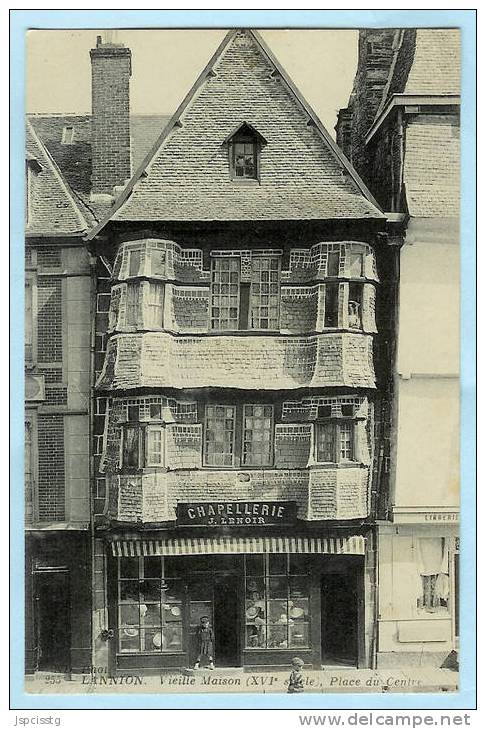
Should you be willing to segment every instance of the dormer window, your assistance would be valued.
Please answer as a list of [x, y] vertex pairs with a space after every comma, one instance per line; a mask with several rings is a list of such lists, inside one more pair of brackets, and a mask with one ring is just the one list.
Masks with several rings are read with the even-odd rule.
[[261, 148], [267, 143], [261, 134], [254, 129], [250, 124], [243, 123], [226, 138], [225, 142], [228, 146], [230, 174], [232, 180], [238, 181], [253, 180], [259, 180], [260, 174], [260, 156]]
[[61, 143], [69, 145], [74, 143], [74, 128], [75, 127], [67, 125], [63, 127]]

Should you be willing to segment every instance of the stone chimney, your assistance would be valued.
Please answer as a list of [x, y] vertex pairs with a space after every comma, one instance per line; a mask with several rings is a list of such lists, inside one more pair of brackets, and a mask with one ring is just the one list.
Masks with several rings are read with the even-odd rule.
[[90, 51], [92, 71], [92, 164], [91, 195], [92, 199], [100, 199], [113, 195], [113, 188], [118, 185], [123, 185], [131, 175], [129, 102], [129, 81], [131, 74], [131, 51], [122, 44], [114, 42], [112, 35], [108, 35], [107, 41], [103, 42], [101, 36], [97, 37], [96, 47]]

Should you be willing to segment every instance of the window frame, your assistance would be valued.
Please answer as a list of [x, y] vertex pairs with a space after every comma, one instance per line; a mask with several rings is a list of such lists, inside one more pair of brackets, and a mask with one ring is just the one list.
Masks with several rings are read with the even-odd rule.
[[[237, 131], [229, 141], [228, 146], [230, 179], [234, 182], [241, 184], [250, 184], [259, 183], [260, 179], [260, 162], [261, 144], [256, 134], [251, 133], [251, 131]], [[251, 176], [242, 175], [237, 175], [236, 158], [236, 146], [240, 144], [247, 145], [252, 145], [253, 149], [253, 162], [254, 174]]]
[[[276, 418], [275, 407], [272, 403], [221, 403], [209, 402], [204, 404], [203, 415], [202, 468], [230, 469], [238, 468], [253, 469], [260, 469], [273, 468], [275, 456], [275, 420]], [[234, 410], [234, 417], [233, 456], [231, 465], [227, 465], [211, 464], [207, 462], [207, 417], [206, 412], [208, 407], [232, 407]], [[245, 454], [245, 407], [260, 407], [264, 408], [268, 407], [272, 409], [271, 420], [269, 450], [269, 456], [268, 463], [264, 464], [257, 464], [245, 462], [244, 458]]]
[[[122, 424], [119, 428], [120, 432], [119, 470], [128, 472], [139, 471], [148, 468], [166, 468], [166, 431], [165, 424], [147, 423], [133, 420]], [[137, 465], [128, 465], [126, 461], [125, 454], [127, 431], [129, 429], [136, 430], [138, 434], [138, 452]], [[161, 463], [149, 462], [149, 441], [150, 433], [154, 431], [160, 431], [161, 435]]]
[[[210, 299], [208, 316], [209, 320], [208, 328], [210, 332], [217, 333], [240, 332], [255, 332], [278, 333], [280, 329], [281, 306], [280, 306], [282, 281], [281, 256], [274, 254], [257, 254], [251, 256], [250, 267], [250, 281], [242, 281], [241, 256], [212, 256], [211, 262]], [[216, 280], [216, 276], [225, 273], [230, 275], [233, 271], [216, 270], [216, 266], [223, 261], [237, 261], [237, 296], [236, 316], [230, 319], [235, 322], [235, 327], [223, 328], [214, 326], [215, 321], [221, 323], [222, 319], [217, 319], [213, 312], [215, 308], [222, 309], [222, 301], [216, 307], [214, 298], [224, 296], [223, 292], [216, 291], [215, 287], [226, 285], [222, 279]], [[276, 310], [276, 327], [252, 327], [254, 315], [259, 322], [267, 318], [270, 325], [270, 309], [274, 306]], [[264, 282], [261, 274], [266, 270], [257, 266], [256, 261], [260, 263], [264, 260], [268, 260], [268, 282]], [[261, 311], [264, 307], [268, 309], [267, 317], [261, 316]], [[262, 297], [268, 296], [267, 304], [262, 303]], [[276, 286], [276, 293], [271, 293], [272, 284]], [[276, 273], [276, 281], [271, 281], [272, 273]], [[260, 290], [266, 285], [269, 287], [268, 292]], [[259, 291], [255, 294], [255, 287], [260, 287]], [[271, 297], [275, 297], [275, 301], [271, 303]], [[228, 304], [228, 309], [235, 308]], [[227, 285], [232, 286], [231, 279]], [[228, 290], [228, 296], [233, 295]], [[275, 260], [276, 266], [271, 265]], [[257, 303], [254, 299], [258, 299]]]
[[[158, 281], [147, 281], [145, 287], [145, 295], [143, 299], [144, 328], [158, 331], [164, 329], [164, 316], [165, 294], [165, 283]], [[159, 311], [159, 321], [154, 324], [153, 317], [154, 311]], [[158, 292], [158, 302], [151, 295], [153, 291]]]
[[[314, 460], [317, 465], [333, 465], [337, 466], [344, 465], [352, 465], [359, 464], [357, 457], [357, 423], [356, 419], [350, 417], [321, 418], [315, 422], [314, 445]], [[333, 437], [332, 446], [334, 452], [334, 456], [333, 460], [321, 460], [319, 456], [321, 452], [319, 446], [319, 431], [325, 427], [332, 428]], [[351, 458], [345, 458], [341, 456], [342, 446], [342, 435], [344, 427], [351, 428]]]
[[74, 125], [64, 125], [62, 132], [61, 145], [70, 145], [74, 144], [75, 130]]
[[[36, 273], [27, 271], [25, 274], [24, 289], [24, 314], [25, 318], [24, 325], [24, 363], [27, 368], [33, 368], [37, 363], [37, 278]], [[26, 352], [27, 348], [26, 331], [27, 310], [26, 305], [27, 301], [26, 294], [26, 289], [30, 287], [31, 311], [30, 319], [31, 321], [31, 356], [27, 357]]]

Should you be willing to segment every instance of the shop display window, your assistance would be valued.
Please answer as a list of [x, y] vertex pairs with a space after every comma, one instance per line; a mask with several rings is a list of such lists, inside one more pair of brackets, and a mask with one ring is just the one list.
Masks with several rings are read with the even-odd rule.
[[120, 652], [153, 653], [182, 651], [183, 642], [183, 586], [180, 578], [165, 576], [163, 557], [120, 557], [118, 561], [118, 647]]
[[245, 556], [245, 644], [247, 649], [273, 649], [310, 648], [310, 577], [304, 560], [296, 555], [269, 555]]
[[427, 537], [417, 539], [415, 554], [418, 571], [420, 576], [419, 595], [417, 599], [417, 607], [419, 612], [436, 613], [448, 613], [450, 596], [450, 561], [448, 544], [446, 538]]

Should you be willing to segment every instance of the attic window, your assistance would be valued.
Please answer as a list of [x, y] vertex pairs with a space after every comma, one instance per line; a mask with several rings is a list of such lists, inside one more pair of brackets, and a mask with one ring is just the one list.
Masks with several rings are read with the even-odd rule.
[[266, 140], [252, 127], [246, 123], [242, 123], [225, 141], [228, 145], [230, 173], [231, 179], [237, 181], [254, 180], [258, 180], [260, 175], [260, 154], [262, 146], [266, 144]]
[[65, 126], [63, 127], [62, 136], [62, 144], [73, 144], [74, 142], [74, 127], [72, 126]]

